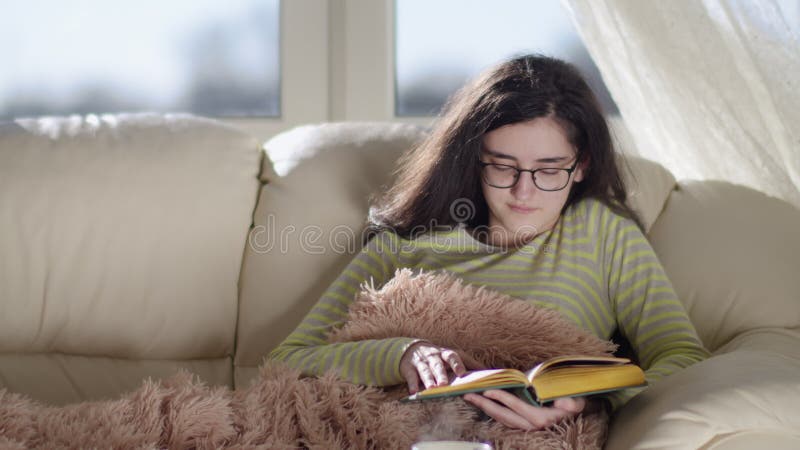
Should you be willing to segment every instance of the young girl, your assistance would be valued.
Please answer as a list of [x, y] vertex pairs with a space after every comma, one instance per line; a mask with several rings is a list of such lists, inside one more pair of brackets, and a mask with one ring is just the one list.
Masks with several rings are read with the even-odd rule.
[[[483, 74], [453, 97], [432, 133], [405, 159], [397, 182], [370, 212], [371, 239], [295, 330], [270, 356], [316, 376], [333, 369], [350, 382], [381, 386], [406, 382], [410, 392], [448, 383], [450, 372], [461, 376], [467, 367], [457, 352], [412, 337], [325, 344], [326, 333], [343, 322], [349, 306], [362, 283], [371, 279], [377, 287], [389, 280], [399, 266], [425, 270], [445, 270], [472, 284], [480, 285], [560, 311], [567, 318], [607, 340], [617, 331], [629, 341], [650, 383], [708, 356], [642, 230], [635, 212], [626, 205], [626, 190], [618, 171], [608, 127], [591, 90], [575, 68], [563, 61], [541, 56], [525, 56], [511, 60]], [[537, 408], [500, 389], [463, 397], [506, 426], [524, 429], [543, 429], [570, 415], [606, 405], [616, 409], [638, 391], [619, 391], [600, 400], [579, 398], [558, 399], [551, 407]]]

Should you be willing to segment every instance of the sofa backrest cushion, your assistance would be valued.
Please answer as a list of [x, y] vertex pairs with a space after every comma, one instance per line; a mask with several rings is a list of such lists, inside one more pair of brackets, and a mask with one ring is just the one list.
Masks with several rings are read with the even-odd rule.
[[620, 156], [617, 163], [628, 193], [627, 204], [637, 212], [646, 232], [648, 232], [660, 214], [664, 205], [675, 185], [676, 181], [673, 175], [662, 166], [656, 162], [632, 155]]
[[265, 355], [293, 330], [332, 280], [361, 247], [370, 194], [390, 182], [396, 159], [422, 137], [424, 130], [414, 125], [369, 123], [331, 123], [299, 127], [276, 136], [267, 142], [264, 147], [279, 177], [262, 186], [242, 270], [241, 296], [235, 365], [252, 367], [259, 365]]
[[[361, 247], [370, 194], [378, 193], [388, 186], [400, 155], [425, 137], [426, 129], [419, 126], [383, 123], [331, 123], [299, 127], [276, 136], [264, 145], [277, 177], [262, 188], [243, 267], [236, 364], [239, 368], [257, 366], [265, 355], [290, 333], [327, 287]], [[672, 175], [657, 164], [637, 158], [628, 158], [623, 170], [633, 193], [630, 199], [648, 227], [655, 220], [674, 185]]]
[[258, 142], [245, 134], [211, 120], [179, 115], [136, 114], [132, 115], [56, 117], [20, 120], [2, 125], [0, 132], [0, 352], [52, 352], [140, 359], [184, 359], [218, 357], [233, 353], [237, 304], [237, 287], [242, 255], [259, 186], [258, 177], [261, 154]]
[[649, 237], [679, 297], [683, 301], [702, 340], [711, 351], [716, 350], [742, 333], [771, 328], [800, 328], [800, 275], [796, 270], [800, 265], [800, 211], [788, 203], [768, 196], [752, 189], [720, 181], [684, 181], [671, 195], [660, 217], [653, 226]]

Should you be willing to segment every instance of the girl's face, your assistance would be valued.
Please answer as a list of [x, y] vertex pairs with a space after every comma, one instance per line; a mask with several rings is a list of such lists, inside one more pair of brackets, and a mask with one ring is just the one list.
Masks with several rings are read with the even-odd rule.
[[[511, 188], [497, 188], [487, 184], [487, 168], [483, 168], [482, 191], [489, 208], [489, 238], [492, 245], [507, 247], [517, 247], [528, 242], [537, 235], [553, 228], [559, 218], [573, 184], [583, 180], [586, 163], [580, 163], [568, 177], [562, 173], [567, 180], [564, 189], [553, 191], [545, 191], [536, 186], [530, 172], [521, 172], [517, 181]], [[562, 127], [552, 118], [545, 117], [503, 126], [484, 134], [480, 161], [524, 169], [557, 168], [568, 169], [574, 166], [577, 155], [576, 149], [571, 145]], [[540, 176], [555, 176], [537, 172], [537, 181]]]

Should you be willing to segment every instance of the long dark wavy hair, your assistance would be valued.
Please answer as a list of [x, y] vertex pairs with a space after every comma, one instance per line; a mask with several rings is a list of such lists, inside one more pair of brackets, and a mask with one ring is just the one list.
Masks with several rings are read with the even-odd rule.
[[[632, 219], [642, 228], [638, 215], [626, 203], [626, 189], [619, 172], [609, 129], [595, 96], [577, 69], [562, 60], [539, 55], [526, 55], [510, 60], [487, 71], [461, 89], [449, 100], [431, 133], [401, 159], [395, 184], [370, 207], [367, 239], [379, 231], [389, 229], [407, 239], [432, 227], [451, 227], [463, 222], [470, 228], [488, 225], [489, 210], [481, 189], [481, 169], [478, 163], [484, 134], [502, 126], [549, 116], [562, 126], [581, 163], [588, 160], [583, 181], [574, 184], [564, 208], [586, 197], [597, 198], [618, 214]], [[454, 213], [455, 201], [472, 209], [467, 217]]]

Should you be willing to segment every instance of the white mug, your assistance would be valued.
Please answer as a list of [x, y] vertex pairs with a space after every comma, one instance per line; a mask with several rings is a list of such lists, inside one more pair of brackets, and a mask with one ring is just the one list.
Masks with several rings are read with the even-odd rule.
[[486, 443], [465, 441], [421, 441], [413, 444], [411, 449], [414, 450], [492, 450], [492, 446]]

